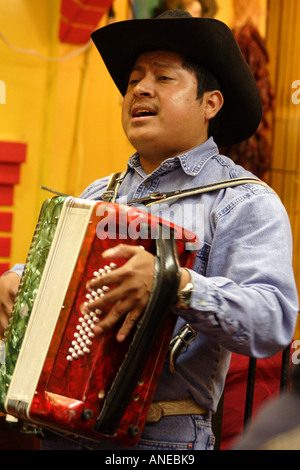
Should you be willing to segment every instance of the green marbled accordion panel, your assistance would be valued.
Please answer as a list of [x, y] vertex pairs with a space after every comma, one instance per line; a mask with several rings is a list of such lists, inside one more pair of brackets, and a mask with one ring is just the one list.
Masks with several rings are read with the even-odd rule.
[[44, 268], [51, 245], [61, 211], [66, 198], [65, 196], [57, 196], [47, 200], [43, 203], [34, 235], [31, 244], [17, 296], [15, 300], [13, 311], [1, 344], [0, 375], [0, 410], [5, 411], [4, 406], [8, 388], [12, 378], [28, 322], [37, 293]]

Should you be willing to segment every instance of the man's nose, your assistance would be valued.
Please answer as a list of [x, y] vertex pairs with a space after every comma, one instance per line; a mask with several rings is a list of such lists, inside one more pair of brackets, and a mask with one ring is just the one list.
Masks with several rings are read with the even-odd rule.
[[137, 97], [142, 95], [147, 96], [154, 96], [155, 93], [153, 80], [148, 76], [146, 76], [137, 82], [134, 88], [134, 93]]

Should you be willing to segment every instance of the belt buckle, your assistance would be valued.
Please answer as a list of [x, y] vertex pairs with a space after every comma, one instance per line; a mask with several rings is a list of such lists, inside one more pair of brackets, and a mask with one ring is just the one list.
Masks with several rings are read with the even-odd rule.
[[158, 403], [152, 402], [152, 403], [148, 412], [146, 421], [149, 423], [157, 423], [163, 417], [164, 413], [162, 408]]

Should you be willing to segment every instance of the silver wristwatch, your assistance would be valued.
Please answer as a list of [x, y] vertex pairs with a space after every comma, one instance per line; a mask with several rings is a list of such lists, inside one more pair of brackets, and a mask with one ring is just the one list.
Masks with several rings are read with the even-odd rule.
[[177, 298], [175, 303], [175, 307], [182, 310], [188, 310], [190, 306], [190, 303], [193, 290], [193, 283], [189, 281], [183, 289], [181, 289], [177, 295]]

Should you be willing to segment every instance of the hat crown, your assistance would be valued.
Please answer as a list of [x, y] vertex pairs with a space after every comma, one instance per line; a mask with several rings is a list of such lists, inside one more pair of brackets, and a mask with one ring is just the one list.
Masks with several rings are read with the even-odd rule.
[[177, 10], [167, 10], [162, 13], [156, 17], [156, 19], [160, 19], [185, 18], [193, 18], [193, 17], [188, 11], [180, 9], [175, 9]]

